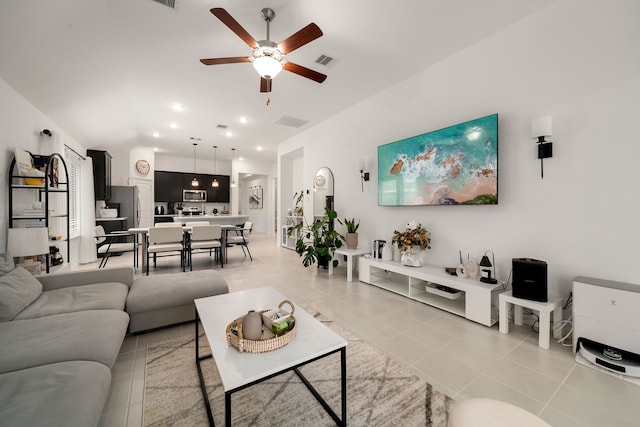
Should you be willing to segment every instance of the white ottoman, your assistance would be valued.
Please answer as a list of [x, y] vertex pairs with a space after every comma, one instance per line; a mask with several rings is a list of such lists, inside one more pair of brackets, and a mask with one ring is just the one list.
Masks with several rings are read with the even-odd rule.
[[130, 316], [129, 331], [132, 333], [195, 320], [195, 308], [194, 299], [228, 293], [228, 285], [225, 279], [217, 272], [213, 270], [196, 271], [152, 276], [145, 276], [135, 279], [131, 285], [129, 293], [127, 297], [125, 309]]
[[498, 400], [483, 398], [474, 398], [455, 403], [449, 418], [449, 427], [551, 427], [550, 425], [531, 413], [523, 409], [508, 403]]

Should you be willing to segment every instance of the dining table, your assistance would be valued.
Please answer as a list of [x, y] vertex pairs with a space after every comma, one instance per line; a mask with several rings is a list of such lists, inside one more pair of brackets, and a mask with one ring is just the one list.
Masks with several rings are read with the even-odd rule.
[[[144, 271], [146, 267], [147, 250], [149, 227], [133, 227], [125, 231], [134, 236], [134, 244], [137, 245], [141, 243], [142, 251], [139, 251], [141, 259], [139, 264]], [[226, 243], [229, 232], [233, 231], [242, 233], [245, 229], [236, 225], [223, 225], [221, 227], [222, 231], [221, 235], [222, 239], [223, 257], [223, 262], [227, 263], [227, 247]], [[192, 228], [191, 226], [181, 225], [186, 238], [188, 239]]]

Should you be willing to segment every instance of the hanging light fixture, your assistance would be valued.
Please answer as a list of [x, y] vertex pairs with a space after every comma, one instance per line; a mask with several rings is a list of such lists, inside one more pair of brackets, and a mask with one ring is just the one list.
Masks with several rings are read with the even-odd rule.
[[232, 176], [232, 182], [230, 185], [231, 188], [235, 188], [237, 185], [235, 182], [233, 171], [233, 167], [235, 156], [235, 148], [232, 148], [232, 163], [231, 167], [232, 171], [231, 170]]
[[[196, 173], [196, 151], [197, 143], [193, 143], [194, 149], [194, 176]], [[196, 176], [195, 175], [191, 183], [192, 188], [193, 187], [197, 187], [200, 185], [198, 180]]]
[[[218, 146], [213, 146], [214, 150], [214, 174], [217, 175], [217, 150]], [[216, 176], [214, 176], [214, 178], [212, 182], [212, 187], [219, 187], [219, 183]]]

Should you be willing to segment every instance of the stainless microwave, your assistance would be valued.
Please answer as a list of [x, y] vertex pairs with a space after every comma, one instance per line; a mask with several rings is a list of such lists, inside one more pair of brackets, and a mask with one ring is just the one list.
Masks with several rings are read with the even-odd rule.
[[183, 189], [183, 202], [207, 202], [207, 194], [206, 190]]

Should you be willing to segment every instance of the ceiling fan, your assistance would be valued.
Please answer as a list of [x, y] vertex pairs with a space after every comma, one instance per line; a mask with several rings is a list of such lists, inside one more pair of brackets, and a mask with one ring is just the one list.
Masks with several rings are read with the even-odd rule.
[[286, 55], [318, 38], [323, 35], [321, 30], [314, 22], [308, 25], [278, 44], [270, 41], [270, 23], [275, 17], [275, 12], [269, 8], [262, 9], [261, 13], [267, 25], [267, 31], [266, 40], [256, 41], [224, 8], [213, 8], [209, 11], [244, 41], [253, 50], [249, 56], [201, 59], [201, 63], [205, 65], [214, 65], [247, 62], [251, 62], [261, 77], [260, 86], [260, 92], [271, 92], [272, 86], [272, 80], [282, 69], [312, 80], [321, 83], [326, 79], [326, 75], [286, 60]]

